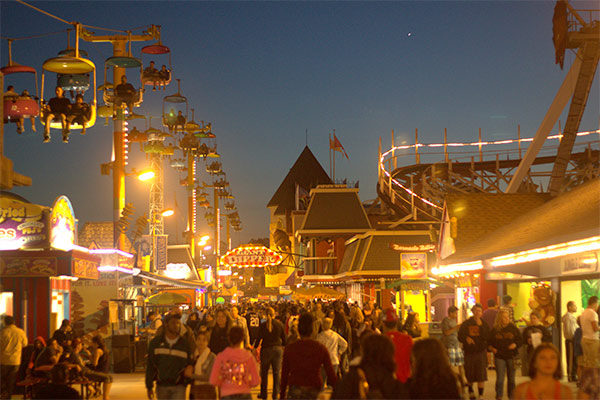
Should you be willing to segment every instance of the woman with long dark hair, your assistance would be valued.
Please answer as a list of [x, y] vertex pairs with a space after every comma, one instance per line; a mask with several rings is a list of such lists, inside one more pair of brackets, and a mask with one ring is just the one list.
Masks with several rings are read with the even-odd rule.
[[209, 347], [211, 351], [217, 355], [228, 347], [229, 343], [228, 336], [228, 332], [231, 325], [231, 319], [226, 309], [219, 309], [216, 313], [215, 319], [216, 323], [212, 329], [210, 338]]
[[[91, 364], [90, 368], [91, 370], [105, 374], [108, 374], [109, 368], [109, 353], [103, 339], [100, 335], [95, 335], [97, 336], [92, 337], [91, 352]], [[107, 400], [110, 390], [112, 383], [112, 378], [103, 381], [103, 387], [102, 394], [104, 400]]]
[[394, 358], [394, 346], [392, 341], [386, 336], [380, 334], [366, 333], [361, 339], [361, 349], [362, 355], [359, 364], [350, 367], [349, 371], [335, 387], [331, 399], [356, 399], [367, 398], [400, 399], [409, 398], [407, 387], [395, 378], [396, 364]]
[[421, 333], [421, 328], [419, 322], [419, 317], [418, 313], [410, 312], [407, 316], [403, 328], [404, 331], [409, 334], [412, 338], [416, 338], [421, 337], [422, 331]]
[[410, 399], [461, 399], [461, 388], [459, 378], [452, 369], [445, 348], [439, 340], [432, 338], [427, 338], [416, 341], [412, 349], [412, 362], [410, 384]]
[[529, 374], [531, 380], [517, 386], [514, 393], [513, 400], [538, 399], [573, 399], [573, 393], [569, 387], [560, 383], [562, 375], [562, 370], [560, 364], [560, 355], [558, 349], [553, 345], [549, 343], [542, 343], [534, 349], [529, 362]]

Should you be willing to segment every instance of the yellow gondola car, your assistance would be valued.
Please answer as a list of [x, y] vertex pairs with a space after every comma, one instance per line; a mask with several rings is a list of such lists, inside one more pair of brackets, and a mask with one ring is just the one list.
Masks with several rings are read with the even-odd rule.
[[[45, 61], [42, 66], [41, 102], [42, 106], [40, 119], [42, 124], [45, 125], [45, 116], [50, 110], [45, 106], [43, 97], [44, 93], [45, 71], [60, 74], [85, 74], [89, 73], [93, 75], [94, 88], [93, 93], [93, 99], [90, 105], [91, 113], [89, 120], [85, 124], [86, 129], [95, 125], [97, 111], [96, 82], [96, 71], [95, 64], [91, 61], [87, 59], [79, 57], [68, 57], [63, 56], [51, 58]], [[62, 129], [61, 122], [53, 120], [50, 124], [51, 129]], [[70, 125], [70, 129], [81, 129], [84, 127], [76, 122]]]

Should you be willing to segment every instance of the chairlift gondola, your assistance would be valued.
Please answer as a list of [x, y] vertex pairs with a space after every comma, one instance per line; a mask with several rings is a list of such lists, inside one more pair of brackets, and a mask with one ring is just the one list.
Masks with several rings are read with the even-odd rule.
[[[90, 77], [89, 73], [77, 74], [66, 74], [57, 74], [57, 86], [62, 87], [65, 92], [70, 92], [72, 100], [76, 94], [79, 93], [83, 94], [90, 88]], [[76, 57], [76, 48], [67, 47], [66, 49], [62, 50], [58, 53], [58, 56], [71, 57]], [[87, 51], [79, 49], [79, 55], [83, 57], [88, 57]]]
[[[143, 54], [156, 55], [168, 55], [168, 62], [169, 66], [167, 70], [166, 65], [161, 66], [161, 69], [156, 68], [156, 72], [149, 71], [145, 69], [142, 71], [141, 80], [142, 86], [147, 85], [155, 87], [157, 86], [165, 88], [171, 81], [172, 72], [171, 57], [171, 53], [168, 47], [159, 43], [157, 44], [148, 45], [142, 48], [142, 62], [143, 60]], [[163, 67], [165, 67], [163, 71]]]
[[[116, 85], [108, 81], [107, 80], [107, 72], [110, 67], [128, 69], [139, 68], [141, 77], [142, 69], [142, 62], [140, 59], [127, 55], [129, 56], [114, 56], [110, 57], [105, 60], [104, 75], [104, 84], [97, 89], [103, 90], [103, 99], [105, 103], [110, 106], [113, 106], [115, 101], [115, 93]], [[133, 107], [139, 107], [143, 101], [143, 87], [140, 87], [137, 91], [136, 96], [133, 101]]]
[[[25, 88], [21, 93], [15, 92], [15, 96], [3, 96], [3, 103], [4, 123], [14, 122], [18, 124], [24, 121], [25, 118], [34, 118], [39, 116], [39, 91], [37, 77], [37, 70], [32, 67], [17, 64], [12, 62], [12, 39], [8, 39], [9, 59], [9, 64], [0, 69], [3, 75], [7, 76], [15, 74], [24, 74], [26, 75], [33, 74], [35, 85], [35, 96], [28, 95], [28, 92]], [[24, 129], [24, 123], [21, 127], [21, 133]], [[33, 119], [31, 124], [35, 124], [35, 120]]]
[[188, 113], [188, 101], [186, 97], [181, 95], [180, 90], [180, 80], [177, 78], [178, 90], [175, 94], [166, 96], [163, 98], [162, 117], [163, 126], [167, 127], [170, 132], [177, 131], [180, 126], [182, 132], [186, 125]]
[[[85, 128], [89, 128], [95, 125], [97, 111], [96, 82], [96, 71], [95, 64], [90, 60], [81, 57], [59, 56], [47, 60], [42, 64], [41, 91], [41, 104], [45, 104], [43, 99], [44, 93], [45, 72], [50, 72], [55, 73], [58, 75], [71, 74], [75, 75], [80, 74], [92, 74], [94, 84], [93, 99], [90, 105], [90, 116], [88, 120], [85, 124]], [[54, 120], [50, 122], [50, 128], [55, 129], [62, 129], [61, 121]], [[45, 120], [44, 116], [50, 112], [48, 108], [43, 106], [41, 122], [45, 125]], [[76, 123], [70, 123], [70, 129], [83, 129], [83, 125]]]

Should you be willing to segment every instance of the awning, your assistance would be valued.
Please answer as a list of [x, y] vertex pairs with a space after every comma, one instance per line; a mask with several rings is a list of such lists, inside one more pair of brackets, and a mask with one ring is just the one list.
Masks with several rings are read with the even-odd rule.
[[144, 271], [140, 271], [140, 272], [137, 276], [167, 285], [178, 287], [188, 288], [193, 289], [205, 289], [210, 286], [209, 282], [202, 281], [198, 281], [182, 280], [174, 279], [159, 275]]

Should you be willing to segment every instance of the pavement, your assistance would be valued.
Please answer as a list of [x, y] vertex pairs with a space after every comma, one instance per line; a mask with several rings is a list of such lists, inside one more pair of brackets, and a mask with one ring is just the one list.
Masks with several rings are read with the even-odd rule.
[[[136, 372], [134, 373], [128, 373], [112, 374], [114, 380], [109, 397], [112, 400], [142, 400], [147, 398], [146, 394], [144, 372]], [[495, 400], [495, 391], [494, 387], [496, 379], [496, 374], [494, 370], [488, 370], [488, 382], [486, 380], [483, 398], [485, 400]], [[527, 380], [527, 377], [522, 377], [517, 371], [516, 383], [517, 385]], [[253, 400], [258, 400], [259, 387], [252, 389], [252, 396]], [[565, 380], [562, 382], [569, 385], [573, 391], [575, 397], [577, 390], [575, 383], [570, 383]], [[269, 395], [268, 399], [271, 400], [271, 394], [272, 384], [271, 375], [269, 375]], [[322, 400], [328, 400], [331, 393], [326, 391]], [[505, 386], [504, 395], [504, 399], [508, 399]], [[13, 398], [22, 399], [22, 396], [13, 396]]]

